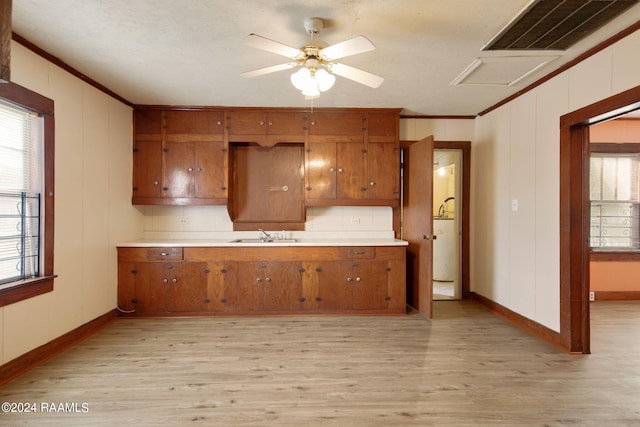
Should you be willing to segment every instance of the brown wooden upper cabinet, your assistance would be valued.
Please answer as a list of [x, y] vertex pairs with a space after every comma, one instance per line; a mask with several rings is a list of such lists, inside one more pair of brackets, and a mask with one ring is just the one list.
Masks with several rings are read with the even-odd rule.
[[230, 144], [256, 144], [263, 147], [273, 147], [279, 144], [304, 143], [304, 205], [310, 206], [345, 205], [398, 206], [400, 191], [399, 109], [317, 109], [313, 111], [282, 108], [224, 108], [206, 107], [187, 109], [167, 107], [139, 107], [134, 110], [134, 149], [133, 204], [232, 204], [231, 195], [228, 189], [230, 179], [236, 172], [230, 162]]
[[299, 111], [271, 111], [263, 109], [240, 109], [236, 110], [228, 110], [226, 114], [228, 137], [229, 142], [253, 142], [263, 146], [272, 146], [278, 143], [302, 143], [305, 141], [306, 127], [306, 113]]
[[133, 204], [171, 204], [175, 205], [222, 204], [227, 203], [227, 146], [224, 136], [224, 111], [162, 110], [158, 109], [135, 109], [134, 114], [134, 159]]
[[309, 116], [309, 134], [306, 147], [305, 192], [305, 202], [306, 206], [323, 205], [372, 205], [399, 206], [400, 185], [399, 110], [367, 111], [345, 111], [317, 112]]

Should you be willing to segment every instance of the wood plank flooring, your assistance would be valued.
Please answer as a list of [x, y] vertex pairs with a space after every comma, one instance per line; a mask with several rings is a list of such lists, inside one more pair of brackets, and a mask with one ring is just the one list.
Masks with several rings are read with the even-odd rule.
[[474, 301], [443, 301], [435, 303], [435, 317], [431, 322], [418, 314], [388, 317], [361, 316], [309, 317], [296, 316], [224, 318], [120, 319], [92, 337], [1, 387], [0, 402], [35, 402], [40, 412], [42, 404], [77, 404], [78, 413], [0, 413], [0, 425], [5, 426], [187, 426], [599, 426], [640, 426], [640, 301], [592, 303], [592, 355], [569, 355], [502, 321]]

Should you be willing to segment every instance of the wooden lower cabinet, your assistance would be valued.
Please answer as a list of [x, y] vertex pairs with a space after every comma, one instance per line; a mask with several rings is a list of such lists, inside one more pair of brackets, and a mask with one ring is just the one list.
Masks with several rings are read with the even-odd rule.
[[265, 312], [278, 311], [288, 312], [301, 310], [301, 280], [300, 263], [295, 261], [253, 261], [249, 262], [237, 261], [232, 263], [234, 272], [228, 276], [224, 284], [224, 312]]
[[405, 246], [373, 247], [271, 247], [262, 248], [248, 247], [238, 248], [218, 247], [184, 248], [169, 257], [178, 258], [169, 260], [158, 258], [157, 254], [168, 252], [159, 248], [119, 248], [118, 301], [120, 310], [126, 315], [186, 315], [245, 314], [332, 314], [404, 314], [406, 301], [405, 290]]

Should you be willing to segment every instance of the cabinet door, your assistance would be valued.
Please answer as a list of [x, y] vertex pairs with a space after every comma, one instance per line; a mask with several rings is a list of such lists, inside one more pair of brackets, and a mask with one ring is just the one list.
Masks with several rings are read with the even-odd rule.
[[209, 140], [222, 141], [224, 134], [224, 111], [174, 110], [166, 110], [164, 113], [166, 135], [168, 140], [172, 140], [176, 141], [183, 140]]
[[269, 139], [269, 145], [280, 142], [298, 142], [303, 143], [305, 139], [306, 123], [306, 114], [302, 112], [279, 111], [277, 112], [267, 112], [267, 135]]
[[337, 173], [336, 160], [336, 142], [309, 142], [306, 149], [306, 182], [305, 190], [307, 199], [336, 199], [336, 177]]
[[234, 136], [261, 135], [265, 135], [267, 126], [267, 114], [265, 110], [237, 110], [235, 111], [227, 111], [226, 115], [228, 132], [230, 141], [245, 142], [249, 142], [251, 141], [246, 141], [241, 138], [239, 140]]
[[173, 263], [150, 262], [146, 263], [136, 263], [136, 283], [135, 288], [136, 302], [136, 312], [141, 314], [152, 313], [165, 313], [170, 311], [172, 295], [172, 288], [170, 285], [170, 274], [173, 267]]
[[337, 171], [336, 185], [337, 191], [337, 199], [355, 200], [367, 198], [367, 187], [365, 183], [365, 154], [364, 145], [360, 143], [336, 143]]
[[351, 261], [325, 261], [319, 265], [319, 269], [316, 270], [317, 276], [317, 296], [315, 297], [319, 311], [326, 312], [344, 311], [351, 308], [353, 300], [353, 269]]
[[396, 112], [377, 112], [371, 111], [366, 113], [367, 121], [366, 119], [367, 134], [370, 141], [381, 141], [396, 142], [399, 136], [399, 114]]
[[124, 311], [131, 311], [135, 310], [136, 298], [136, 275], [137, 273], [134, 262], [118, 261], [118, 308]]
[[400, 188], [400, 151], [396, 143], [369, 142], [367, 146], [367, 170], [368, 176], [367, 183], [367, 199], [390, 200], [399, 200]]
[[171, 302], [168, 309], [173, 312], [202, 312], [206, 311], [208, 307], [207, 286], [207, 263], [203, 262], [190, 262], [179, 264], [173, 264], [173, 268], [167, 272], [167, 277], [172, 295]]
[[261, 297], [261, 281], [264, 262], [229, 262], [226, 267], [228, 271], [226, 274], [224, 289], [224, 310], [233, 312], [238, 311], [243, 312], [256, 311], [260, 305]]
[[225, 163], [226, 150], [224, 142], [195, 142], [194, 181], [194, 192], [193, 196], [197, 198], [227, 198], [227, 175], [225, 172]]
[[386, 261], [354, 261], [352, 264], [352, 271], [351, 282], [353, 289], [353, 301], [352, 308], [356, 310], [367, 309], [373, 310], [386, 308], [388, 295], [389, 272]]
[[297, 310], [301, 308], [301, 286], [302, 278], [301, 263], [291, 261], [285, 262], [281, 262], [269, 261], [266, 265], [262, 272], [263, 274], [261, 284], [262, 284], [261, 309], [268, 311], [286, 311]]
[[364, 137], [364, 118], [363, 113], [359, 112], [327, 111], [320, 111], [312, 113], [309, 117], [309, 135], [318, 136], [331, 136], [333, 141], [362, 142]]
[[138, 203], [143, 201], [138, 199], [162, 197], [162, 142], [159, 140], [136, 140], [134, 143], [133, 168], [133, 202]]
[[163, 188], [165, 196], [171, 198], [190, 198], [194, 193], [194, 182], [195, 142], [191, 141], [183, 142], [167, 141], [165, 151], [165, 185]]

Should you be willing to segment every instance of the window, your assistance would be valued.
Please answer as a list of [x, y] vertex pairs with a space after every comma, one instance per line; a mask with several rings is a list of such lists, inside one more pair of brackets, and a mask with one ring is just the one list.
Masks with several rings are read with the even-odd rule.
[[14, 282], [38, 277], [40, 268], [41, 196], [43, 187], [42, 172], [42, 148], [43, 144], [41, 119], [37, 114], [16, 106], [0, 102], [0, 288]]
[[590, 243], [591, 249], [608, 250], [633, 250], [640, 249], [640, 219], [639, 174], [640, 157], [639, 153], [592, 153], [590, 159], [590, 200], [591, 208]]
[[54, 170], [54, 130], [53, 101], [14, 83], [0, 83], [0, 306], [14, 303], [53, 290]]

